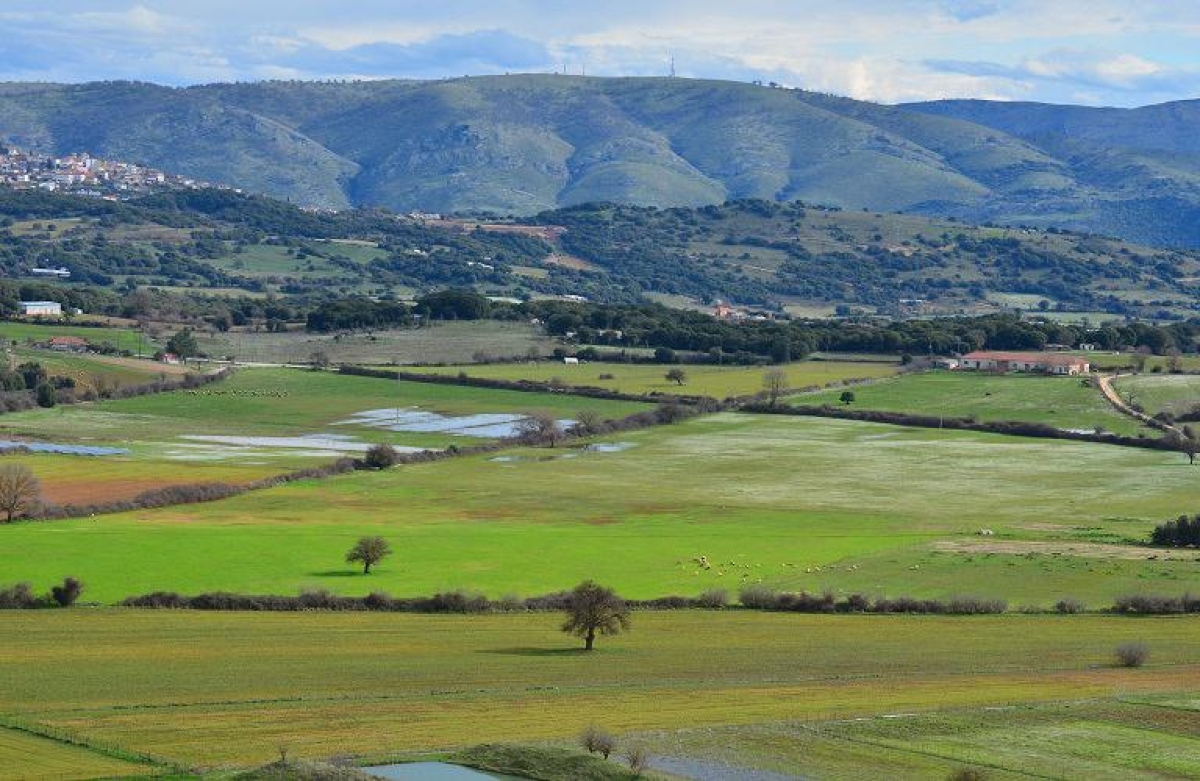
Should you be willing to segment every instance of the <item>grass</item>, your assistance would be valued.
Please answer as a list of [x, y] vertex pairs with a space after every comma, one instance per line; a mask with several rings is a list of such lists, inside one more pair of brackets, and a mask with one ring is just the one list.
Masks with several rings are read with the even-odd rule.
[[[1046, 606], [1068, 595], [1099, 609], [1122, 593], [1196, 590], [1200, 585], [1194, 562], [1146, 559], [1154, 553], [1126, 543], [1144, 539], [1155, 524], [1193, 509], [1195, 473], [1178, 454], [1112, 446], [814, 419], [724, 414], [620, 436], [634, 447], [615, 453], [539, 449], [511, 451], [507, 463], [476, 457], [298, 483], [219, 502], [73, 521], [0, 527], [0, 572], [40, 584], [70, 573], [88, 582], [90, 598], [105, 602], [157, 589], [289, 594], [310, 586], [361, 595], [377, 589], [410, 596], [457, 588], [528, 595], [563, 589], [591, 576], [635, 597], [649, 597], [758, 583], [794, 589], [850, 591], [890, 595], [943, 596], [968, 592]], [[398, 553], [364, 578], [342, 562], [345, 551], [363, 534], [385, 535]], [[702, 554], [719, 566], [701, 570], [692, 560]], [[994, 529], [995, 537], [978, 537], [981, 528]]]
[[[1111, 432], [1133, 435], [1146, 430], [1138, 422], [1116, 411], [1097, 390], [1089, 386], [1080, 378], [1012, 374], [1000, 375], [963, 372], [934, 371], [920, 374], [911, 374], [852, 389], [855, 398], [850, 408], [890, 411], [949, 417], [974, 417], [982, 421], [1013, 420], [1034, 422], [1070, 429], [1091, 430], [1101, 428]], [[842, 406], [840, 389], [797, 396], [792, 399], [794, 404]]]
[[0, 321], [0, 340], [12, 343], [41, 342], [56, 336], [75, 336], [98, 344], [109, 343], [119, 349], [136, 353], [139, 348], [139, 333], [131, 329], [106, 327], [91, 327], [58, 323], [41, 324], [28, 322]]
[[297, 331], [279, 333], [234, 331], [212, 334], [196, 334], [201, 351], [213, 357], [233, 356], [240, 362], [307, 364], [315, 351], [324, 352], [333, 363], [369, 364], [395, 363], [399, 364], [450, 363], [472, 361], [478, 352], [497, 357], [527, 356], [532, 350], [541, 355], [550, 353], [554, 343], [531, 324], [488, 321], [440, 322], [429, 328], [385, 330], [347, 334], [320, 334]]
[[200, 434], [286, 436], [313, 433], [356, 435], [372, 441], [391, 441], [422, 446], [464, 443], [464, 438], [445, 435], [395, 434], [367, 427], [335, 424], [354, 414], [372, 409], [417, 407], [448, 415], [545, 410], [567, 418], [587, 408], [607, 418], [617, 418], [650, 408], [645, 404], [588, 399], [562, 394], [504, 391], [395, 381], [293, 369], [242, 368], [230, 378], [194, 391], [182, 391], [95, 403], [82, 407], [65, 407], [12, 414], [0, 418], [0, 431], [60, 441], [139, 442], [163, 443], [184, 435]]
[[78, 388], [112, 388], [149, 383], [164, 377], [176, 379], [187, 371], [184, 367], [128, 358], [66, 353], [47, 350], [16, 348], [11, 352], [16, 363], [37, 362], [44, 366], [50, 375], [71, 377], [75, 380]]
[[0, 726], [0, 778], [8, 779], [23, 778], [52, 778], [67, 781], [119, 776], [124, 777], [152, 775], [156, 769], [148, 766], [111, 757], [84, 747], [68, 744], [34, 734]]
[[[0, 713], [90, 742], [150, 753], [190, 765], [258, 765], [276, 758], [283, 743], [295, 758], [320, 759], [349, 754], [377, 758], [404, 752], [453, 749], [483, 742], [544, 741], [566, 744], [590, 723], [598, 723], [628, 745], [636, 741], [660, 756], [678, 744], [661, 732], [788, 723], [839, 734], [843, 720], [929, 712], [929, 725], [956, 718], [978, 733], [995, 726], [1036, 736], [1030, 719], [1002, 720], [986, 709], [1085, 700], [1110, 704], [1119, 698], [1183, 698], [1200, 689], [1200, 670], [1193, 652], [1200, 628], [1194, 620], [1032, 616], [974, 618], [821, 616], [692, 611], [637, 614], [631, 634], [603, 639], [591, 655], [557, 630], [557, 615], [445, 617], [366, 614], [213, 614], [110, 610], [13, 612], [0, 643]], [[1186, 773], [1198, 771], [1195, 726], [1162, 718], [1149, 722], [1144, 741], [1124, 752], [1126, 770], [1155, 769], [1152, 746], [1167, 745], [1174, 753], [1171, 766]], [[1133, 670], [1112, 667], [1111, 647], [1136, 638], [1155, 649], [1155, 667]], [[920, 735], [930, 756], [955, 756], [955, 735], [927, 728]], [[912, 730], [913, 719], [852, 722], [848, 731]], [[742, 762], [757, 767], [793, 749], [778, 739]], [[1013, 768], [1021, 758], [1001, 748], [992, 762]], [[87, 638], [87, 664], [75, 664], [80, 637]], [[897, 739], [893, 755], [921, 756]], [[1069, 712], [1041, 726], [1077, 721]], [[807, 770], [802, 755], [793, 769]]]
[[[471, 365], [419, 368], [423, 372], [451, 374], [465, 373], [470, 376], [490, 379], [547, 381], [558, 378], [567, 385], [601, 387], [627, 393], [680, 393], [704, 395], [720, 398], [753, 394], [762, 391], [764, 373], [778, 369], [785, 372], [790, 387], [821, 386], [854, 378], [861, 379], [886, 377], [896, 373], [898, 366], [885, 364], [831, 361], [809, 361], [792, 363], [781, 367], [759, 367], [692, 365], [676, 367], [656, 364], [588, 363], [568, 366], [558, 362], [544, 361], [508, 364]], [[688, 377], [682, 385], [664, 378], [671, 368], [682, 368]], [[601, 375], [611, 375], [611, 379], [601, 379]]]
[[1114, 387], [1124, 399], [1134, 401], [1143, 406], [1148, 414], [1153, 415], [1164, 410], [1178, 415], [1189, 411], [1200, 403], [1200, 375], [1141, 374], [1134, 376], [1123, 377], [1114, 382]]

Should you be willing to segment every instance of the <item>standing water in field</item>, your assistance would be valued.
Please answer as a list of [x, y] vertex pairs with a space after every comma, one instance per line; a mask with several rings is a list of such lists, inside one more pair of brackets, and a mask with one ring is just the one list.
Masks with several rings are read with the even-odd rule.
[[[368, 410], [333, 425], [357, 425], [383, 429], [395, 432], [420, 433], [436, 433], [483, 438], [506, 438], [518, 435], [520, 424], [527, 416], [509, 413], [486, 413], [458, 416], [449, 416], [413, 408]], [[574, 425], [576, 421], [569, 419], [558, 420], [560, 427], [567, 428]]]
[[29, 442], [9, 440], [0, 440], [0, 451], [17, 450], [24, 450], [37, 453], [94, 456], [122, 455], [129, 453], [127, 449], [119, 448], [63, 444], [40, 442]]

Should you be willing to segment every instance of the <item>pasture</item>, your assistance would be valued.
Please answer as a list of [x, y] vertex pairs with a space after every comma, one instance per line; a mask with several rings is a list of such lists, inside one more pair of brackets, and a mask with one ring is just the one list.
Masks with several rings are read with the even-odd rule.
[[242, 484], [287, 470], [312, 466], [365, 450], [370, 443], [387, 442], [401, 447], [438, 448], [490, 441], [501, 433], [481, 437], [461, 436], [451, 431], [391, 431], [396, 420], [387, 412], [375, 418], [355, 417], [367, 410], [413, 408], [471, 421], [471, 416], [488, 413], [525, 413], [544, 410], [567, 420], [586, 408], [606, 418], [618, 418], [651, 407], [642, 404], [585, 399], [565, 395], [499, 391], [374, 379], [292, 369], [240, 369], [228, 379], [198, 389], [9, 414], [0, 417], [0, 438], [121, 448], [128, 454], [87, 457], [64, 455], [8, 456], [29, 464], [41, 480], [45, 497], [53, 502], [82, 504], [130, 498], [146, 490], [181, 484], [216, 482]]
[[1122, 377], [1115, 381], [1113, 386], [1124, 399], [1138, 403], [1151, 415], [1164, 411], [1177, 415], [1189, 412], [1200, 403], [1200, 375], [1141, 374]]
[[[773, 371], [784, 371], [790, 388], [826, 385], [852, 379], [871, 379], [895, 375], [899, 368], [898, 364], [844, 361], [806, 361], [777, 366], [738, 366], [635, 364], [596, 362], [567, 365], [554, 360], [505, 364], [416, 367], [414, 371], [454, 375], [464, 373], [471, 377], [507, 380], [559, 381], [566, 386], [594, 386], [625, 393], [642, 394], [653, 393], [707, 395], [718, 399], [762, 392], [764, 374]], [[681, 384], [667, 379], [665, 374], [672, 369], [683, 369], [687, 379]]]
[[71, 336], [85, 339], [98, 344], [108, 343], [120, 350], [126, 350], [132, 353], [138, 353], [141, 338], [137, 330], [127, 328], [107, 327], [92, 327], [62, 323], [42, 323], [10, 321], [0, 321], [0, 341], [19, 344], [41, 342], [56, 336]]
[[[284, 745], [292, 756], [386, 758], [489, 741], [571, 743], [582, 728], [593, 722], [662, 758], [721, 759], [736, 767], [777, 769], [830, 778], [877, 773], [892, 778], [944, 777], [958, 767], [986, 768], [1001, 778], [1033, 771], [1068, 778], [1129, 778], [1200, 773], [1200, 735], [1194, 718], [1200, 682], [1200, 623], [1188, 618], [1147, 619], [1089, 616], [1021, 616], [957, 618], [894, 616], [820, 616], [704, 611], [637, 613], [631, 634], [603, 639], [591, 655], [558, 630], [558, 615], [420, 616], [389, 614], [230, 614], [79, 609], [6, 614], [0, 642], [0, 714], [9, 720], [89, 745], [116, 747], [195, 769], [256, 765], [273, 759]], [[1131, 639], [1147, 643], [1153, 660], [1143, 669], [1116, 668], [1111, 649]], [[0, 738], [0, 766], [12, 767], [25, 756]], [[77, 640], [87, 638], [87, 664], [79, 664]]]
[[77, 388], [98, 390], [150, 383], [162, 379], [177, 379], [189, 371], [185, 366], [165, 364], [132, 358], [86, 354], [74, 354], [42, 349], [17, 348], [12, 350], [12, 357], [17, 363], [36, 362], [44, 366], [50, 375], [70, 377], [75, 380]]
[[[972, 372], [933, 371], [919, 374], [910, 374], [850, 389], [855, 397], [849, 408], [961, 418], [972, 417], [982, 421], [1024, 421], [1044, 424], [1066, 429], [1090, 431], [1100, 429], [1121, 434], [1156, 433], [1114, 409], [1097, 390], [1078, 377], [1053, 377], [1029, 374], [1000, 375]], [[789, 400], [796, 405], [844, 405], [839, 399], [842, 389], [795, 396]]]
[[[617, 452], [561, 448], [528, 449], [298, 483], [217, 502], [46, 524], [21, 524], [0, 528], [0, 569], [11, 579], [41, 583], [70, 573], [88, 582], [90, 599], [107, 602], [155, 590], [293, 594], [307, 587], [360, 595], [379, 589], [401, 597], [457, 589], [526, 596], [556, 591], [591, 576], [639, 599], [761, 583], [788, 589], [938, 597], [968, 593], [1045, 606], [1069, 596], [1101, 609], [1122, 593], [1196, 591], [1200, 581], [1192, 556], [1166, 556], [1129, 543], [1144, 540], [1155, 524], [1193, 509], [1195, 472], [1179, 454], [1094, 444], [890, 426], [822, 419], [722, 414], [603, 440], [626, 445]], [[341, 560], [356, 538], [366, 534], [384, 535], [398, 552], [365, 578]], [[714, 565], [706, 570], [694, 561], [702, 554]]]
[[523, 357], [530, 354], [547, 355], [556, 344], [530, 324], [489, 321], [434, 322], [430, 327], [382, 330], [341, 334], [327, 334], [292, 331], [278, 333], [235, 330], [223, 333], [196, 333], [198, 345], [205, 354], [215, 358], [232, 357], [243, 363], [309, 364], [315, 352], [322, 352], [332, 364], [405, 364], [458, 363], [472, 361], [480, 354], [495, 357]]

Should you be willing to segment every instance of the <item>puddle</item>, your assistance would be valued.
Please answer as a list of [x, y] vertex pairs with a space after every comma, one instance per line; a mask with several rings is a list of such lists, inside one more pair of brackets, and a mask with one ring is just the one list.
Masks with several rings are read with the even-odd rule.
[[613, 442], [609, 443], [595, 443], [585, 446], [584, 450], [601, 453], [612, 453], [623, 452], [635, 447], [635, 444], [626, 442]]
[[[220, 461], [236, 459], [244, 463], [247, 456], [256, 458], [303, 457], [326, 458], [344, 455], [365, 453], [373, 445], [353, 437], [338, 435], [313, 435], [285, 437], [210, 435], [185, 435], [180, 438], [190, 442], [185, 443], [173, 443], [165, 456], [170, 460], [185, 461]], [[426, 448], [392, 445], [398, 453], [411, 453], [424, 452]]]
[[121, 455], [129, 453], [128, 449], [105, 447], [74, 445], [40, 442], [29, 442], [9, 440], [0, 440], [0, 451], [23, 449], [31, 452], [42, 453], [92, 456], [100, 456]]
[[[333, 425], [358, 425], [398, 432], [415, 433], [436, 433], [483, 438], [507, 438], [518, 435], [520, 423], [527, 418], [523, 415], [507, 413], [486, 413], [458, 416], [448, 416], [413, 408], [366, 410]], [[564, 429], [574, 425], [576, 421], [569, 419], [557, 421]]]

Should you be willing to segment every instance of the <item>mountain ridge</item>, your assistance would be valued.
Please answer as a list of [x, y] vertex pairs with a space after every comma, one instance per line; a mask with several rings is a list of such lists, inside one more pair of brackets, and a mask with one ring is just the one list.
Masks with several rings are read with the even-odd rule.
[[314, 206], [341, 208], [363, 205], [424, 212], [490, 211], [523, 215], [595, 201], [661, 206], [698, 206], [745, 198], [822, 203], [843, 208], [911, 212], [970, 221], [1050, 226], [1108, 234], [1156, 245], [1200, 247], [1200, 140], [1186, 132], [1200, 116], [1200, 100], [1133, 109], [953, 101], [888, 106], [817, 93], [711, 80], [514, 75], [424, 81], [264, 82], [172, 88], [137, 82], [0, 85], [0, 140], [58, 154], [84, 149]]

